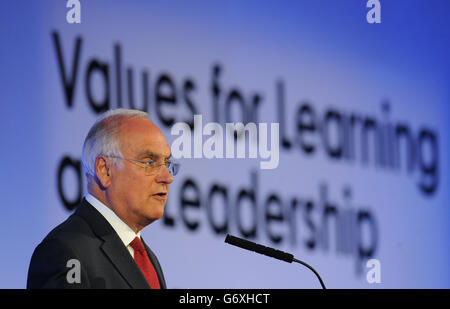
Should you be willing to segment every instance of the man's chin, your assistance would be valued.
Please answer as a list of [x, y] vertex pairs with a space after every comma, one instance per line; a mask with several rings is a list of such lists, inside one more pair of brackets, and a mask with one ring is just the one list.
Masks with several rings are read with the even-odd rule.
[[165, 201], [157, 201], [153, 200], [146, 205], [146, 210], [147, 211], [142, 214], [145, 218], [147, 222], [147, 224], [150, 224], [157, 220], [161, 219], [163, 217], [164, 213], [165, 205]]
[[150, 224], [162, 218], [164, 214], [164, 209], [163, 209], [159, 212], [153, 212], [146, 217], [148, 224]]

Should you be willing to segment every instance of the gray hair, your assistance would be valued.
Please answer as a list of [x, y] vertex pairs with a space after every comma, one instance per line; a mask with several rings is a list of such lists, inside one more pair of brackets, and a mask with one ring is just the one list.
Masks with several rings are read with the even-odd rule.
[[[148, 113], [137, 110], [119, 108], [119, 109], [110, 110], [102, 114], [96, 121], [89, 131], [84, 142], [82, 152], [82, 165], [84, 174], [87, 175], [96, 176], [96, 172], [95, 163], [98, 155], [102, 154], [106, 156], [122, 156], [120, 151], [119, 142], [119, 134], [120, 126], [123, 120], [131, 118], [144, 118], [148, 119]], [[113, 161], [116, 165], [116, 160]]]

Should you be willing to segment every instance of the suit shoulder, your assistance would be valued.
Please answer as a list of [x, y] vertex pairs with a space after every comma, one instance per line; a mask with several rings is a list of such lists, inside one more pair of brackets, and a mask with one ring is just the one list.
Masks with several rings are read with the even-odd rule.
[[[67, 264], [70, 260], [75, 259], [82, 261], [93, 245], [92, 241], [85, 241], [88, 239], [94, 239], [92, 230], [86, 221], [75, 213], [68, 218], [52, 230], [35, 249], [32, 255], [28, 271], [27, 288], [31, 288], [54, 287], [58, 288], [66, 286], [66, 282]], [[84, 280], [85, 283], [89, 281]]]
[[44, 238], [43, 242], [48, 241], [52, 239], [59, 239], [62, 241], [67, 240], [73, 238], [86, 236], [94, 234], [92, 230], [88, 223], [81, 217], [74, 213], [63, 222], [61, 223], [48, 233], [46, 237]]

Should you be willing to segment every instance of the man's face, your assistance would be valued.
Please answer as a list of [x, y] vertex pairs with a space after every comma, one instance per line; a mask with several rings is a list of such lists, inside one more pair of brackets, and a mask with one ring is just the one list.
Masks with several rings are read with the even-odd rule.
[[[132, 162], [125, 160], [120, 160], [121, 169], [113, 165], [111, 167], [111, 185], [108, 189], [108, 198], [113, 207], [116, 212], [132, 229], [139, 230], [163, 216], [169, 188], [169, 185], [173, 180], [166, 166], [162, 165], [157, 172], [151, 175], [146, 175], [145, 168]], [[123, 158], [146, 162], [152, 160], [158, 165], [162, 164], [170, 158], [171, 152], [165, 138], [160, 130], [150, 120], [139, 118], [132, 118], [124, 121], [120, 128], [120, 134], [119, 145]]]

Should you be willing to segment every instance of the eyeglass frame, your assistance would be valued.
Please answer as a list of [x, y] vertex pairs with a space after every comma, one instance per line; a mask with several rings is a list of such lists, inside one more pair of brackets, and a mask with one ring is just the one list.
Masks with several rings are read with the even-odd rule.
[[[105, 155], [106, 157], [111, 158], [120, 159], [128, 161], [144, 168], [145, 170], [145, 174], [148, 176], [155, 174], [160, 170], [161, 166], [165, 165], [167, 167], [169, 174], [173, 177], [177, 175], [181, 166], [181, 164], [173, 162], [173, 160], [170, 160], [160, 164], [153, 166], [152, 163], [153, 165], [156, 161], [155, 160], [151, 160], [146, 162], [138, 160], [126, 158], [118, 156]], [[155, 169], [154, 173], [148, 172], [151, 168], [155, 168]], [[170, 165], [174, 166], [173, 167], [173, 174], [171, 171]], [[175, 168], [177, 168], [176, 170], [175, 172]]]

